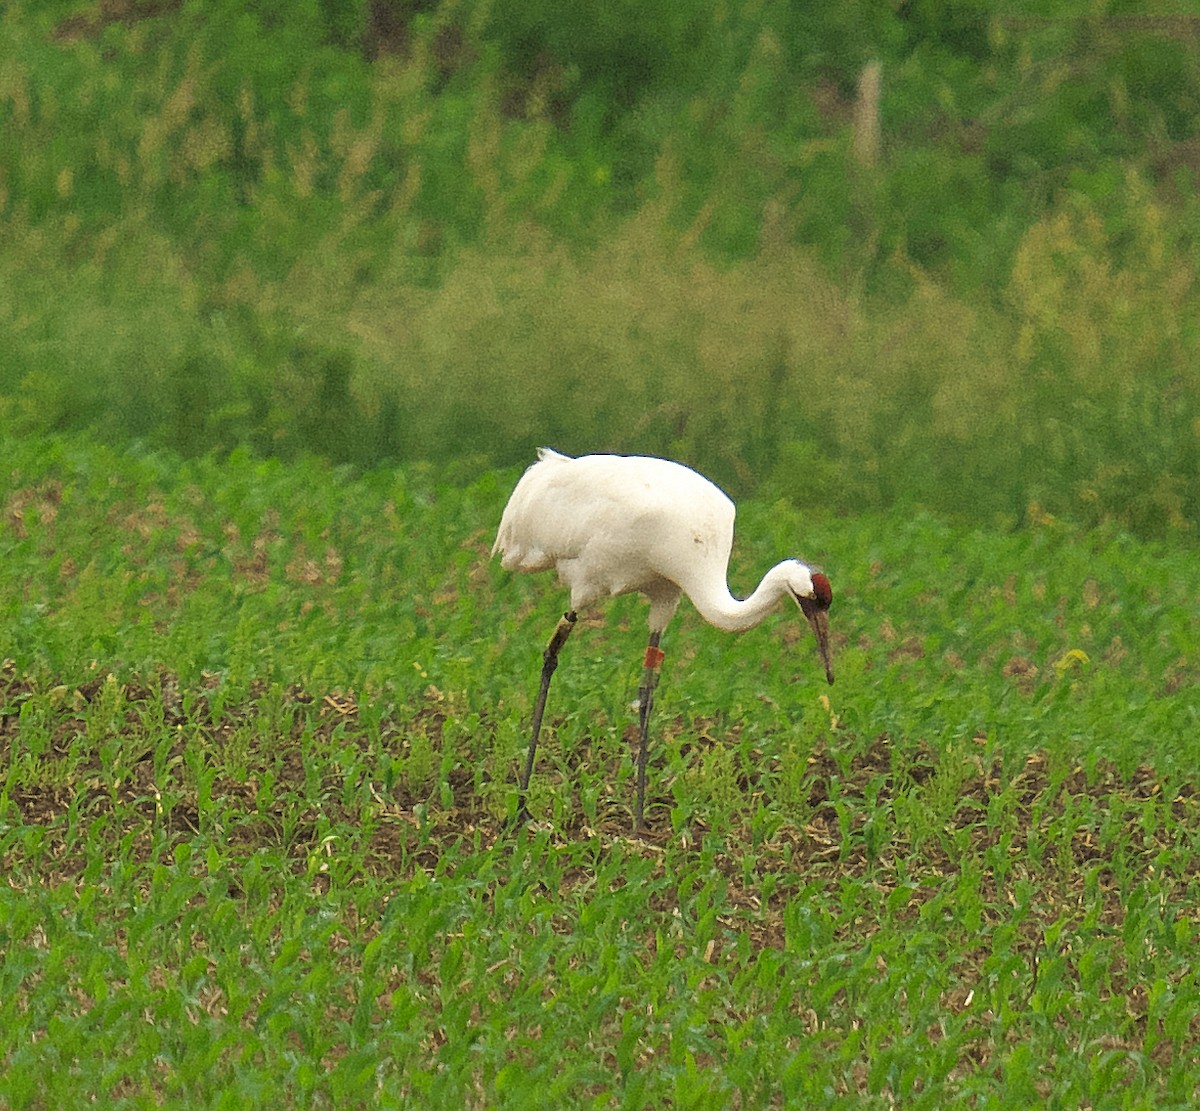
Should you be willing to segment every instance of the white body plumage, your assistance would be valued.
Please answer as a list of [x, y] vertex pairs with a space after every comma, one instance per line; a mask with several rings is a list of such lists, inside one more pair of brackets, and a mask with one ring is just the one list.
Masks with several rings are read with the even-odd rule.
[[517, 484], [503, 514], [493, 552], [502, 554], [502, 567], [516, 571], [555, 570], [570, 591], [572, 611], [608, 596], [640, 591], [650, 599], [650, 631], [661, 633], [676, 610], [682, 591], [706, 620], [722, 630], [742, 631], [760, 623], [785, 596], [795, 598], [812, 624], [830, 683], [826, 614], [832, 597], [827, 578], [796, 560], [785, 560], [769, 570], [756, 590], [745, 601], [732, 597], [726, 579], [734, 532], [735, 506], [726, 494], [706, 478], [682, 464], [653, 457], [594, 455], [572, 458], [544, 447]]

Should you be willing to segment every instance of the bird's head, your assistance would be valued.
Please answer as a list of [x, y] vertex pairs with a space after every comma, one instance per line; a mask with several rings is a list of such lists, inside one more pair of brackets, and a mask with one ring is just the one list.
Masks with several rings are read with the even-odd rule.
[[829, 645], [828, 614], [832, 601], [832, 591], [830, 581], [822, 572], [813, 571], [798, 562], [790, 569], [788, 586], [791, 593], [813, 630], [829, 685], [834, 683], [834, 679]]

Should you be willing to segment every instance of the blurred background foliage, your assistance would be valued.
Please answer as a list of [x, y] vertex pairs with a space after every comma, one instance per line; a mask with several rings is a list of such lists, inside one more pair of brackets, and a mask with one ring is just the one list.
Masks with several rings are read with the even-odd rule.
[[[531, 460], [534, 447], [667, 453], [703, 468], [730, 489], [845, 511], [912, 503], [1005, 526], [1058, 514], [1153, 535], [1195, 535], [1200, 522], [1200, 15], [1172, 0], [907, 0], [829, 4], [791, 0], [81, 0], [10, 0], [0, 21], [0, 420], [25, 431], [85, 429], [115, 443], [142, 442], [196, 455], [242, 447], [285, 458], [311, 453], [359, 466], [423, 459], [456, 474]], [[881, 76], [877, 109], [859, 86], [874, 61]]]

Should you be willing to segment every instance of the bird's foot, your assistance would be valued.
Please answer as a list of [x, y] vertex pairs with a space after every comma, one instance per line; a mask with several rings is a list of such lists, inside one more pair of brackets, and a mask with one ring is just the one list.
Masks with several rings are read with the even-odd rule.
[[532, 821], [532, 816], [523, 800], [522, 800], [516, 812], [513, 816], [506, 820], [505, 825], [506, 831], [513, 832]]
[[630, 826], [629, 840], [650, 847], [662, 847], [670, 838], [669, 830], [655, 829], [644, 822]]

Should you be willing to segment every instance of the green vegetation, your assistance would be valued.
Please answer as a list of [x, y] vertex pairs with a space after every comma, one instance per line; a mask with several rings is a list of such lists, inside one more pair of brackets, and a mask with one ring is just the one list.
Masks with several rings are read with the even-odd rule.
[[514, 472], [489, 472], [455, 488], [421, 467], [358, 475], [323, 464], [119, 453], [68, 437], [1, 442], [0, 621], [8, 660], [0, 674], [0, 1105], [147, 1107], [718, 1107], [1187, 1106], [1200, 1083], [1196, 951], [1200, 897], [1200, 652], [1200, 570], [1192, 552], [1050, 522], [1009, 535], [969, 531], [909, 513], [809, 518], [781, 500], [744, 504], [731, 579], [743, 591], [779, 555], [799, 548], [834, 574], [838, 686], [825, 686], [806, 630], [793, 612], [737, 638], [707, 628], [686, 605], [669, 632], [645, 842], [627, 838], [644, 605], [625, 597], [585, 619], [563, 656], [530, 803], [541, 823], [506, 835], [541, 650], [561, 603], [547, 579], [506, 576], [486, 556]]
[[[1, 177], [0, 417], [10, 429], [82, 430], [195, 454], [244, 447], [290, 459], [308, 451], [368, 468], [388, 460], [452, 462], [467, 442], [491, 465], [523, 462], [540, 441], [566, 449], [647, 450], [689, 459], [740, 494], [764, 489], [854, 512], [909, 503], [1007, 525], [1051, 513], [1155, 535], [1194, 533], [1200, 518], [1196, 150], [1200, 81], [1195, 19], [1166, 2], [1132, 14], [1122, 0], [884, 5], [800, 5], [780, 0], [557, 4], [503, 0], [304, 0], [248, 5], [239, 0], [15, 0], [0, 12], [0, 129], [7, 155]], [[853, 158], [856, 81], [870, 59], [882, 62], [881, 155], [874, 166]]]
[[[1200, 794], [1200, 407], [1200, 23], [1173, 0], [1082, 0], [803, 4], [785, 0], [9, 0], [0, 13], [0, 1110], [54, 1107], [309, 1108], [1189, 1107], [1200, 1089]], [[734, 639], [706, 627], [686, 605], [667, 634], [644, 840], [628, 837], [644, 605], [629, 597], [583, 617], [557, 673], [525, 829], [508, 830], [541, 652], [563, 602], [549, 582], [505, 576], [487, 557], [505, 496], [539, 446], [661, 453], [700, 466], [741, 501], [732, 586], [743, 593], [777, 557], [798, 554], [830, 570], [838, 686], [828, 689], [795, 613]]]

